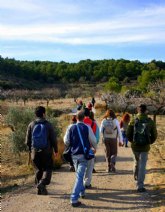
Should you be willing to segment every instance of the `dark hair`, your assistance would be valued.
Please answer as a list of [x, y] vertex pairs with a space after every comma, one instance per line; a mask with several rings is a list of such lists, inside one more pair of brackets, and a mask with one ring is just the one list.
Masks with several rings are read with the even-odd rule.
[[84, 115], [88, 117], [90, 116], [90, 110], [88, 108], [84, 108]]
[[109, 117], [113, 119], [117, 118], [116, 117], [116, 116], [113, 110], [112, 109], [108, 109], [105, 114], [103, 118], [108, 118]]
[[77, 118], [79, 121], [83, 121], [84, 117], [85, 117], [84, 112], [84, 110], [80, 110], [77, 115]]
[[139, 105], [138, 110], [139, 108], [139, 112], [144, 113], [146, 112], [147, 108], [148, 107], [144, 104], [140, 104], [142, 105]]
[[37, 106], [39, 107], [36, 107], [35, 111], [35, 115], [38, 117], [42, 118], [43, 117], [43, 113], [44, 115], [46, 111], [45, 108], [46, 107], [41, 106]]

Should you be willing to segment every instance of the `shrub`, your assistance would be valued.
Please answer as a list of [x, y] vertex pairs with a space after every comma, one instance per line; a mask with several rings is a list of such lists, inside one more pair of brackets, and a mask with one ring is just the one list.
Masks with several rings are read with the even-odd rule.
[[[31, 108], [23, 109], [25, 108], [17, 108], [12, 107], [11, 109], [10, 107], [7, 115], [5, 121], [8, 125], [12, 127], [13, 131], [10, 135], [9, 138], [9, 139], [12, 144], [12, 149], [14, 153], [19, 154], [27, 150], [27, 146], [25, 144], [25, 138], [28, 124], [33, 120], [35, 119], [34, 112], [35, 111]], [[60, 131], [58, 127], [58, 124], [56, 119], [50, 114], [49, 115], [47, 118], [53, 125], [58, 136], [60, 132]]]

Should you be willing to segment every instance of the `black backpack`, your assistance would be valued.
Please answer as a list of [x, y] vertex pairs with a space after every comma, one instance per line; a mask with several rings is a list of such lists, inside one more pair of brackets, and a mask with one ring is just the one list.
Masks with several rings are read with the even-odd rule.
[[140, 120], [137, 118], [136, 117], [134, 126], [133, 139], [133, 143], [137, 146], [143, 146], [151, 143], [150, 140], [150, 135], [149, 126], [148, 124], [150, 120], [150, 118], [148, 118], [144, 120]]

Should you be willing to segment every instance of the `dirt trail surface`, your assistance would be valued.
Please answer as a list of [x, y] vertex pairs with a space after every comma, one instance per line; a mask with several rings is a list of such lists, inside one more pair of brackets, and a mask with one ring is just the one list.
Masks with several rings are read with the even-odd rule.
[[60, 212], [73, 211], [125, 211], [148, 212], [152, 207], [152, 202], [150, 198], [150, 192], [142, 193], [137, 193], [136, 190], [135, 183], [133, 179], [132, 170], [133, 164], [132, 157], [131, 148], [120, 147], [118, 153], [118, 157], [116, 167], [118, 171], [114, 174], [108, 174], [106, 171], [107, 166], [106, 165], [104, 154], [104, 146], [100, 143], [98, 148], [96, 161], [95, 168], [97, 172], [93, 174], [92, 185], [92, 189], [86, 190], [86, 195], [85, 199], [80, 200], [83, 204], [78, 208], [73, 208], [70, 204], [69, 200], [75, 178], [75, 172], [68, 172], [68, 165], [64, 165], [60, 170], [54, 172], [52, 177], [52, 181], [48, 188], [49, 195], [46, 196], [36, 195], [36, 188], [31, 184], [27, 184], [22, 187], [13, 193], [7, 194], [3, 197], [2, 202], [2, 211], [5, 212], [31, 212], [31, 211], [35, 212], [58, 211]]

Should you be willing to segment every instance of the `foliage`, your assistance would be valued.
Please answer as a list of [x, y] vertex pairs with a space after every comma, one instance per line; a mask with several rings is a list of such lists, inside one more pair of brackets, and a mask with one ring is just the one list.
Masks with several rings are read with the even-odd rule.
[[[30, 108], [24, 109], [26, 108], [22, 108], [11, 107], [9, 110], [5, 120], [6, 124], [8, 124], [13, 130], [9, 137], [9, 139], [12, 144], [12, 149], [14, 153], [19, 154], [27, 150], [27, 146], [25, 144], [25, 138], [28, 124], [33, 120], [35, 119], [34, 114], [34, 110]], [[58, 125], [58, 124], [55, 118], [50, 113], [47, 119], [52, 123], [57, 134], [58, 136], [60, 132], [59, 130]]]
[[107, 91], [109, 91], [118, 92], [116, 93], [120, 92], [121, 88], [121, 86], [118, 79], [115, 77], [114, 77], [110, 78], [110, 79], [105, 85], [105, 90]]
[[138, 77], [138, 83], [139, 83], [138, 87], [142, 90], [146, 91], [147, 87], [149, 83], [153, 83], [157, 80], [159, 79], [161, 80], [165, 79], [165, 71], [153, 70], [149, 70], [149, 71], [144, 70], [141, 75], [141, 76]]
[[[115, 77], [121, 82], [124, 78], [124, 81], [128, 82], [132, 80], [136, 80], [140, 76], [142, 72], [146, 72], [142, 74], [148, 76], [142, 76], [141, 88], [144, 89], [146, 84], [144, 79], [142, 78], [146, 78], [148, 83], [148, 80], [152, 80], [157, 75], [162, 75], [158, 77], [162, 77], [165, 69], [165, 62], [159, 61], [154, 60], [148, 63], [142, 63], [136, 60], [132, 61], [122, 59], [116, 60], [112, 59], [106, 60], [98, 60], [94, 61], [90, 60], [83, 60], [77, 63], [67, 63], [63, 61], [59, 62], [41, 61], [19, 61], [14, 59], [4, 58], [0, 57], [0, 80], [0, 87], [4, 89], [19, 88], [34, 88], [43, 86], [43, 84], [63, 83], [92, 82], [94, 83], [99, 82], [107, 82], [108, 78]], [[152, 77], [149, 77], [151, 72]], [[14, 78], [16, 80], [12, 83]], [[140, 84], [141, 79], [139, 79]], [[32, 82], [36, 82], [32, 84]]]

